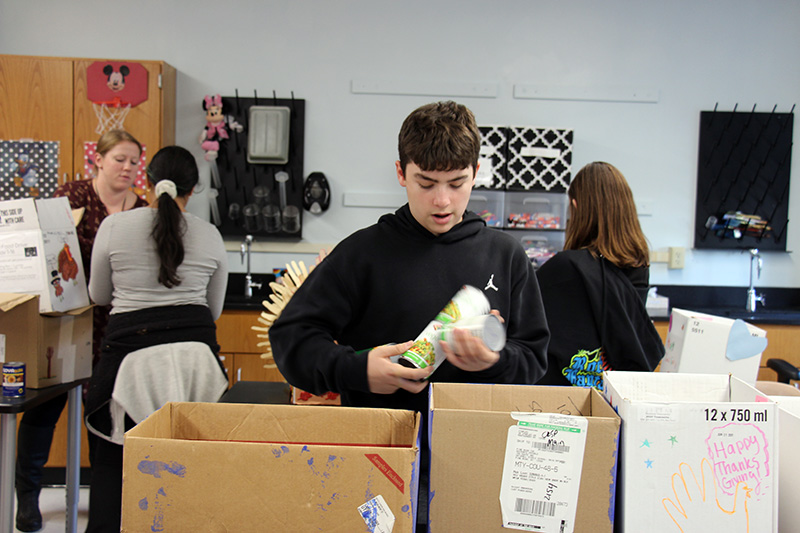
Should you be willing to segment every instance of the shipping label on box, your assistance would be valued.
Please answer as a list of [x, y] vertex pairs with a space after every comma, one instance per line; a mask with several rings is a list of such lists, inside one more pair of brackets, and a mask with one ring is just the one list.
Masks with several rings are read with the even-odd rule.
[[577, 531], [612, 532], [614, 528], [618, 434], [621, 419], [595, 389], [572, 387], [443, 383], [432, 383], [430, 391], [429, 425], [430, 447], [429, 532], [474, 531], [501, 533], [509, 528], [545, 532]]
[[666, 343], [666, 352], [660, 366], [660, 371], [705, 374], [730, 374], [751, 384], [756, 382], [761, 360], [761, 355], [767, 344], [766, 331], [740, 320], [735, 320], [681, 309], [673, 308]]
[[741, 379], [724, 375], [679, 374], [609, 371], [604, 373], [604, 394], [621, 417], [619, 518], [624, 532], [659, 531], [777, 531], [778, 472], [777, 406]]
[[0, 202], [0, 292], [39, 294], [40, 312], [64, 312], [90, 305], [77, 235], [69, 203], [65, 197], [34, 200], [30, 198]]
[[512, 413], [511, 417], [518, 421], [516, 425], [509, 427], [500, 495], [501, 507], [504, 527], [529, 531], [561, 533], [572, 533], [574, 529], [588, 424], [585, 417], [539, 413]]
[[420, 415], [410, 411], [340, 407], [211, 403], [169, 403], [126, 433], [123, 454], [122, 531], [340, 531], [411, 532], [415, 528], [418, 491]]

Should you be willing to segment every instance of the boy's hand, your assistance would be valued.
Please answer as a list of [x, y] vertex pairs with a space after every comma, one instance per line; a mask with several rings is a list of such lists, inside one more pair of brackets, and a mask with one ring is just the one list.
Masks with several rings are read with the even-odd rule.
[[403, 389], [413, 393], [421, 392], [428, 384], [425, 380], [431, 373], [432, 367], [422, 369], [408, 368], [397, 363], [390, 362], [390, 357], [404, 353], [413, 345], [413, 340], [402, 344], [378, 346], [368, 353], [367, 370], [368, 383], [370, 392], [378, 394], [392, 394], [399, 389]]
[[[453, 333], [453, 342], [449, 344], [444, 341], [440, 341], [440, 345], [445, 354], [448, 361], [459, 369], [469, 372], [475, 372], [485, 370], [491, 367], [499, 360], [500, 356], [499, 352], [489, 350], [481, 339], [473, 336], [466, 330], [456, 328]], [[491, 313], [497, 316], [503, 323], [504, 321], [497, 310], [492, 310]]]

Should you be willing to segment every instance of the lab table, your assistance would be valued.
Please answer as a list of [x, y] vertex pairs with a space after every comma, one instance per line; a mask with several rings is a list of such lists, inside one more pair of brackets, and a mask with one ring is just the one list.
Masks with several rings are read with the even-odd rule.
[[18, 398], [0, 397], [0, 496], [0, 532], [14, 533], [15, 466], [16, 456], [16, 416], [61, 394], [68, 393], [68, 425], [67, 440], [66, 491], [67, 508], [65, 532], [75, 533], [77, 529], [77, 518], [79, 491], [80, 461], [80, 427], [82, 390], [89, 378], [39, 389], [28, 389], [23, 397]]

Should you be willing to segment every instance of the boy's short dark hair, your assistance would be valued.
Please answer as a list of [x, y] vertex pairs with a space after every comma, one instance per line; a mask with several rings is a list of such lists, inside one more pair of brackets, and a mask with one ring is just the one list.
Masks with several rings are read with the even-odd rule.
[[450, 101], [427, 104], [413, 111], [405, 120], [401, 128], [398, 138], [399, 161], [404, 172], [409, 162], [413, 162], [425, 171], [444, 171], [459, 170], [472, 166], [473, 172], [476, 171], [480, 147], [480, 134], [473, 114], [466, 106]]

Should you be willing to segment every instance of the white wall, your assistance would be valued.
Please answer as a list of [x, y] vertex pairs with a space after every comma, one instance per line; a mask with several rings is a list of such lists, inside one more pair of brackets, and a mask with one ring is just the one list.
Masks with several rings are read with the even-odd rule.
[[[320, 217], [305, 213], [304, 243], [334, 243], [356, 229], [374, 222], [387, 209], [343, 207], [342, 194], [356, 191], [401, 192], [394, 176], [397, 131], [404, 117], [417, 106], [446, 96], [352, 94], [351, 80], [401, 81], [414, 88], [430, 83], [477, 82], [498, 84], [497, 98], [454, 97], [472, 108], [481, 124], [528, 125], [575, 129], [573, 171], [592, 160], [606, 160], [618, 166], [628, 179], [638, 200], [653, 201], [652, 215], [640, 218], [653, 249], [687, 247], [686, 268], [668, 271], [665, 264], [654, 265], [650, 273], [653, 284], [746, 285], [750, 268], [747, 255], [736, 251], [692, 251], [699, 113], [704, 110], [751, 109], [786, 112], [800, 99], [800, 69], [796, 58], [800, 45], [800, 1], [702, 0], [645, 1], [623, 0], [497, 0], [493, 2], [470, 0], [229, 0], [224, 2], [160, 0], [125, 2], [82, 0], [0, 0], [0, 53], [11, 54], [165, 60], [178, 69], [177, 141], [202, 158], [197, 138], [205, 123], [201, 100], [206, 93], [250, 96], [254, 92], [306, 99], [305, 172], [324, 171], [335, 193], [330, 210]], [[657, 89], [658, 103], [514, 99], [513, 88], [520, 83], [619, 92], [632, 88]], [[800, 287], [796, 254], [766, 253], [760, 286]], [[794, 181], [789, 213], [788, 250], [800, 250], [800, 158], [794, 149], [792, 167]], [[254, 259], [254, 270], [267, 272], [293, 258], [311, 262], [313, 255], [259, 253]], [[230, 253], [231, 269], [241, 271], [238, 252]]]

